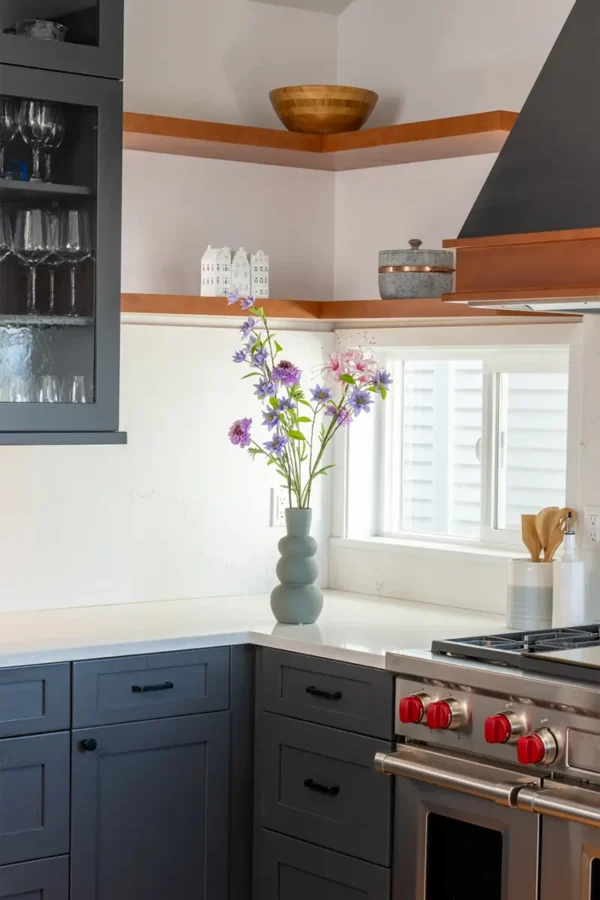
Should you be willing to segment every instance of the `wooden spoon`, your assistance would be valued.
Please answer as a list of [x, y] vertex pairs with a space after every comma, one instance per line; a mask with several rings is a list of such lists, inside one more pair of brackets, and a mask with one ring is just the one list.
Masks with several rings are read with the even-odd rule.
[[542, 546], [538, 534], [536, 526], [536, 515], [521, 515], [522, 533], [522, 538], [525, 545], [530, 553], [531, 557], [534, 562], [539, 562]]
[[546, 553], [550, 537], [551, 530], [556, 520], [556, 514], [561, 512], [558, 507], [549, 507], [540, 511], [536, 516], [536, 528], [541, 545], [544, 558], [546, 561]]

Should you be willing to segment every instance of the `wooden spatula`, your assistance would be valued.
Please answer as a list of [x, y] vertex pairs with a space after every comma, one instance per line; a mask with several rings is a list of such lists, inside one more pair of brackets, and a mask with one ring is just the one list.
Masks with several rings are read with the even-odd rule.
[[556, 520], [556, 514], [561, 512], [558, 507], [548, 507], [540, 511], [536, 516], [536, 528], [542, 549], [544, 560], [546, 560], [546, 553], [552, 528]]
[[530, 554], [533, 561], [539, 562], [542, 549], [541, 543], [536, 526], [536, 515], [522, 515], [521, 519], [522, 527], [522, 539]]

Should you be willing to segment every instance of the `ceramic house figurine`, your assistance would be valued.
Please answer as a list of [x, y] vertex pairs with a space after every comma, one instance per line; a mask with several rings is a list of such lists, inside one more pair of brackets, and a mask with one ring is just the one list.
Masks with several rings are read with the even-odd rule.
[[251, 261], [251, 295], [256, 298], [269, 298], [269, 258], [262, 250], [258, 250], [256, 253], [252, 254]]
[[213, 297], [227, 296], [231, 291], [231, 264], [232, 254], [230, 248], [215, 248], [209, 245], [202, 259], [201, 296], [209, 296]]
[[251, 277], [250, 264], [247, 253], [244, 248], [240, 248], [233, 257], [231, 277], [231, 291], [238, 291], [241, 296], [248, 296], [251, 292]]

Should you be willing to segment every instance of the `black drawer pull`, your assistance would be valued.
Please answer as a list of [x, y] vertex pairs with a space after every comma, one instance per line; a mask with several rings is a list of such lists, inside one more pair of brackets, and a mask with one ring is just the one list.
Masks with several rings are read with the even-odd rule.
[[131, 689], [133, 693], [142, 693], [162, 691], [170, 690], [174, 688], [174, 682], [167, 681], [159, 684], [143, 685], [144, 686], [137, 685], [133, 685]]
[[326, 786], [319, 783], [310, 778], [304, 780], [304, 786], [309, 789], [328, 796], [334, 797], [338, 795], [340, 791], [339, 785]]
[[320, 689], [315, 686], [309, 686], [305, 689], [307, 694], [317, 697], [333, 701], [339, 701], [342, 697], [342, 691], [329, 691]]
[[86, 752], [94, 752], [97, 748], [97, 741], [93, 737], [88, 739], [83, 739], [80, 743], [80, 747], [81, 751]]

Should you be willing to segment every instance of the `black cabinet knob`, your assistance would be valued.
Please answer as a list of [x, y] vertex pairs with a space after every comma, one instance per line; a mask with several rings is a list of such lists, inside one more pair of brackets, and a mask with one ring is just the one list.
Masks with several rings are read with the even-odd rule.
[[85, 739], [80, 742], [80, 747], [81, 751], [86, 752], [91, 752], [97, 750], [97, 741], [92, 738], [88, 739]]

